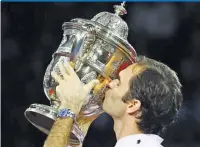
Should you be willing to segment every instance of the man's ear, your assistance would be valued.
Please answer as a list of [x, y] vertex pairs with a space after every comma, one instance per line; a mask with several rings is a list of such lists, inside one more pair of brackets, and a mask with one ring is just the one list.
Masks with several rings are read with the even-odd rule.
[[135, 99], [134, 99], [130, 101], [125, 102], [127, 103], [127, 107], [126, 111], [128, 114], [132, 114], [136, 112], [140, 109], [141, 105], [141, 102], [139, 100]]

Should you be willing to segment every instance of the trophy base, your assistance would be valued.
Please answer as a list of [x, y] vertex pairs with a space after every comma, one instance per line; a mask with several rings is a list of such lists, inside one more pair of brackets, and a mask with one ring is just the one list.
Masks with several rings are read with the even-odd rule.
[[[48, 106], [40, 104], [33, 104], [27, 109], [26, 109], [25, 113], [25, 117], [27, 118], [29, 122], [41, 131], [48, 135], [57, 117], [57, 113], [56, 109], [50, 106]], [[73, 124], [72, 129], [69, 140], [69, 145], [74, 146], [76, 146], [82, 144], [83, 140], [85, 136], [85, 135], [78, 126], [77, 124]]]

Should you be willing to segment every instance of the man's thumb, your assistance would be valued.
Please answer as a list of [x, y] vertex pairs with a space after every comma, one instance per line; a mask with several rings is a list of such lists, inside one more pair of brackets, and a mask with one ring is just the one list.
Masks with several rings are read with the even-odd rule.
[[89, 82], [89, 83], [85, 85], [86, 90], [89, 92], [91, 91], [89, 90], [93, 90], [91, 89], [99, 83], [99, 80], [96, 79]]

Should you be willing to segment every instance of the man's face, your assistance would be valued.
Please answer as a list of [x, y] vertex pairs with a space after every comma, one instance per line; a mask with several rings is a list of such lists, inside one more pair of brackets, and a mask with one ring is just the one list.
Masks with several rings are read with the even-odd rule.
[[122, 99], [124, 96], [129, 90], [129, 83], [131, 79], [135, 76], [140, 73], [141, 69], [141, 65], [135, 64], [133, 64], [128, 67], [120, 72], [119, 75], [119, 79], [116, 79], [112, 81], [109, 85], [110, 89], [105, 93], [105, 99], [103, 103], [103, 110], [113, 117], [118, 118], [122, 117], [126, 112], [127, 106], [127, 104], [122, 101]]

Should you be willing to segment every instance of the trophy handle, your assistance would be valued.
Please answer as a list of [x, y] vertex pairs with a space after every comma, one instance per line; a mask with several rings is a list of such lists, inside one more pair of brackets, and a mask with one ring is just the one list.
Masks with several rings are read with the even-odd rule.
[[92, 52], [91, 48], [90, 50], [92, 43], [93, 45], [96, 40], [96, 34], [95, 27], [91, 24], [85, 24], [81, 27], [87, 31], [86, 35], [85, 35], [83, 43], [80, 50], [81, 50], [81, 52], [75, 63], [75, 67], [74, 68], [76, 72], [79, 72], [83, 66], [87, 59], [89, 55], [89, 54], [93, 54], [90, 52]]

